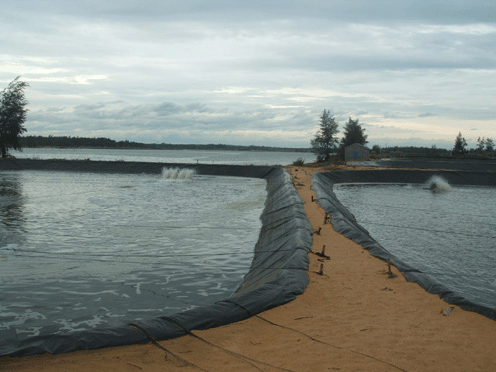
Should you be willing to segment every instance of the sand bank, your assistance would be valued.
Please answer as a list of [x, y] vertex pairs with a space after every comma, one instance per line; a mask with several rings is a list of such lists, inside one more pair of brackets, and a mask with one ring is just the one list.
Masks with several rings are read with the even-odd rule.
[[[448, 316], [441, 314], [450, 306], [438, 297], [427, 293], [416, 284], [407, 282], [393, 266], [393, 273], [398, 275], [391, 279], [387, 273], [387, 266], [383, 261], [372, 256], [359, 245], [336, 232], [330, 224], [324, 224], [326, 212], [311, 200], [316, 196], [310, 188], [310, 173], [319, 169], [289, 168], [295, 179], [295, 185], [304, 202], [303, 206], [314, 231], [320, 230], [320, 234], [313, 234], [312, 250], [318, 254], [326, 244], [326, 255], [330, 256], [330, 261], [310, 253], [309, 284], [304, 293], [288, 304], [277, 307], [240, 322], [203, 331], [194, 331], [189, 335], [163, 342], [71, 353], [57, 356], [41, 355], [24, 358], [0, 357], [0, 369], [10, 370], [57, 371], [71, 370], [160, 371], [230, 371], [237, 369], [244, 371], [324, 371], [328, 370], [357, 371], [435, 371], [439, 370], [466, 371], [496, 371], [496, 322], [475, 313], [465, 311], [455, 306]], [[318, 274], [322, 265], [323, 275]]]

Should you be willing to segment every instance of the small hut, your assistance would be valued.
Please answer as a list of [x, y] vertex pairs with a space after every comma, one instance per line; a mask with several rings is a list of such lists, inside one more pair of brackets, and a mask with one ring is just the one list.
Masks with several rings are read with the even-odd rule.
[[345, 161], [365, 161], [369, 160], [370, 152], [370, 151], [367, 147], [357, 143], [352, 144], [352, 145], [345, 147]]

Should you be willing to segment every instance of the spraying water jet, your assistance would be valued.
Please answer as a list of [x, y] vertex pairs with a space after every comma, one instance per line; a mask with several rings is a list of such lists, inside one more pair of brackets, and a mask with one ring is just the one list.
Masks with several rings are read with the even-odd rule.
[[433, 176], [428, 180], [427, 185], [428, 183], [428, 189], [429, 189], [433, 192], [442, 192], [449, 191], [451, 190], [451, 186], [449, 184], [446, 180], [439, 176]]
[[194, 169], [184, 168], [168, 168], [164, 167], [162, 170], [162, 177], [163, 179], [184, 180], [191, 180], [192, 178], [196, 173]]

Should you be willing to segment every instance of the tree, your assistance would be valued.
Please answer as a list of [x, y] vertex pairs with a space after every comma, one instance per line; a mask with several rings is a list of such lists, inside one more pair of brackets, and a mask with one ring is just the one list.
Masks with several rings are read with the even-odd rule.
[[485, 143], [486, 145], [486, 150], [489, 154], [490, 153], [494, 151], [494, 141], [492, 139], [488, 138]]
[[6, 157], [9, 149], [20, 150], [19, 136], [26, 131], [24, 124], [26, 117], [27, 109], [24, 107], [28, 104], [24, 94], [24, 88], [30, 85], [28, 83], [20, 81], [18, 76], [1, 92], [0, 105], [0, 149], [2, 158]]
[[452, 151], [455, 155], [465, 154], [466, 153], [467, 143], [464, 137], [463, 138], [461, 133], [460, 131], [458, 135], [456, 138], [454, 147]]
[[374, 145], [372, 148], [372, 152], [377, 153], [375, 154], [380, 154], [381, 152], [381, 147], [378, 145]]
[[317, 156], [317, 161], [328, 161], [331, 155], [335, 151], [338, 140], [335, 135], [339, 132], [338, 125], [333, 116], [331, 116], [329, 111], [324, 109], [324, 110], [320, 119], [320, 128], [311, 141], [313, 151]]
[[482, 139], [479, 137], [478, 136], [477, 143], [477, 149], [476, 147], [477, 152], [478, 152], [482, 153], [484, 149], [486, 142], [483, 136]]
[[340, 149], [340, 155], [344, 156], [345, 147], [357, 143], [364, 145], [369, 142], [367, 140], [367, 135], [364, 134], [365, 130], [361, 126], [359, 123], [359, 119], [353, 120], [349, 116], [349, 122], [345, 124], [344, 131], [344, 136], [341, 140]]

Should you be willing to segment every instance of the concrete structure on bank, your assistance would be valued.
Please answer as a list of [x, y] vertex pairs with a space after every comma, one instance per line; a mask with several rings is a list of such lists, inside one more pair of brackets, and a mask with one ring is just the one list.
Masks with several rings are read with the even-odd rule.
[[367, 147], [362, 145], [358, 143], [355, 143], [345, 148], [345, 161], [365, 161], [369, 160], [370, 152], [370, 151]]

